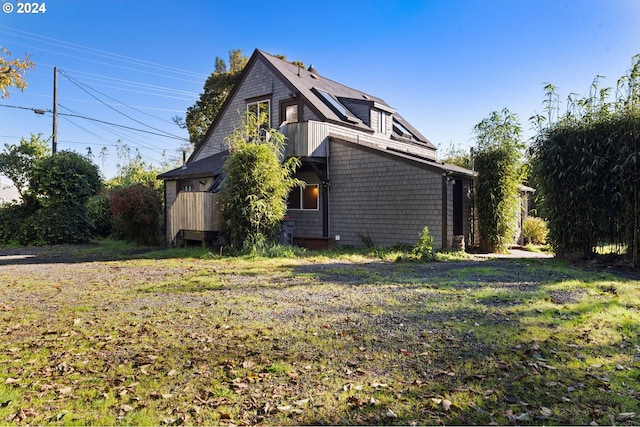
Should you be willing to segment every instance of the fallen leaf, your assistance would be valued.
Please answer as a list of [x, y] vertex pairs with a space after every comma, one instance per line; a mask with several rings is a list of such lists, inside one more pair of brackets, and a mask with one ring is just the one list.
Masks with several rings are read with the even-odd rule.
[[14, 384], [20, 381], [19, 379], [12, 378], [8, 378], [5, 380], [5, 384], [10, 385], [10, 384]]
[[397, 418], [398, 416], [389, 408], [388, 408], [385, 413], [386, 417], [391, 418]]
[[299, 407], [304, 406], [308, 404], [310, 400], [309, 398], [305, 399], [302, 399], [294, 402], [294, 405]]
[[169, 376], [174, 376], [176, 373], [176, 371], [177, 370], [173, 369], [171, 370], [166, 374]]
[[282, 412], [286, 412], [291, 410], [292, 408], [292, 406], [290, 405], [284, 405], [282, 406], [277, 406], [277, 409]]
[[448, 412], [449, 411], [452, 404], [451, 400], [443, 399], [441, 403], [442, 407], [442, 409], [446, 412]]
[[553, 413], [553, 412], [550, 408], [542, 406], [541, 408], [540, 406], [540, 412], [543, 417], [550, 417]]
[[57, 388], [57, 393], [65, 395], [70, 393], [73, 391], [72, 387], [62, 387], [58, 389]]
[[626, 412], [624, 413], [620, 413], [616, 416], [616, 420], [619, 421], [626, 421], [636, 417], [636, 413], [634, 412]]

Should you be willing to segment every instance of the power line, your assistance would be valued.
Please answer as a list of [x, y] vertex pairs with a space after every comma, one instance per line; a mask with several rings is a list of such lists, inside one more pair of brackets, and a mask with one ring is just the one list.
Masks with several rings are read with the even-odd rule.
[[[0, 25], [0, 32], [26, 39], [67, 49], [108, 59], [115, 59], [123, 62], [150, 68], [183, 75], [190, 75], [196, 78], [207, 78], [201, 74], [193, 71], [165, 65], [144, 60], [93, 48], [41, 35], [6, 26]], [[27, 34], [28, 36], [17, 34], [18, 33]]]
[[135, 131], [149, 134], [162, 137], [174, 139], [182, 141], [188, 142], [189, 140], [185, 138], [166, 134], [157, 133], [135, 128], [128, 126], [105, 121], [98, 119], [93, 118], [74, 114], [58, 113], [60, 116], [73, 117], [105, 124], [122, 128]]
[[[154, 72], [150, 71], [146, 71], [138, 68], [114, 64], [113, 62], [106, 62], [88, 58], [85, 55], [84, 57], [70, 54], [62, 52], [47, 50], [47, 54], [54, 54], [68, 57], [85, 61], [91, 62], [102, 65], [123, 69], [128, 71], [132, 71], [165, 78], [177, 80], [190, 83], [197, 83], [197, 80], [191, 80], [168, 75]], [[38, 47], [23, 43], [13, 41], [12, 44], [19, 45], [33, 49], [38, 49]]]
[[17, 109], [28, 110], [40, 115], [44, 115], [46, 113], [50, 113], [53, 111], [46, 109], [41, 109], [29, 107], [16, 106], [4, 104], [0, 104], [0, 107], [12, 108]]
[[[114, 111], [123, 116], [137, 123], [149, 128], [167, 135], [168, 136], [177, 139], [183, 140], [184, 138], [174, 135], [162, 130], [146, 124], [128, 115], [109, 105], [103, 101], [99, 98], [89, 92], [86, 88], [90, 88], [87, 84], [83, 84], [67, 75], [64, 71], [59, 72], [66, 78], [90, 96], [103, 104]], [[96, 90], [91, 88], [93, 91], [100, 93], [100, 94], [120, 103], [126, 106], [126, 104], [120, 102]], [[144, 114], [149, 114], [141, 112]]]

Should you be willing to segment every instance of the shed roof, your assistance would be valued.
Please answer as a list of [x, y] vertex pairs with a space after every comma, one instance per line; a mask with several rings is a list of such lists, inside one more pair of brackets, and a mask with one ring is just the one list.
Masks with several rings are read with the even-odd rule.
[[172, 170], [159, 175], [157, 178], [165, 180], [170, 179], [183, 179], [219, 175], [230, 152], [224, 151], [214, 155], [195, 161], [187, 163], [181, 167]]

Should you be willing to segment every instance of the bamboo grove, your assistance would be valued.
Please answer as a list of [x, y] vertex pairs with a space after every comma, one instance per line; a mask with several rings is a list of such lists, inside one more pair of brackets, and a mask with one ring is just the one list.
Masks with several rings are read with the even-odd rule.
[[640, 238], [640, 55], [636, 55], [628, 72], [617, 81], [616, 89], [599, 87], [600, 75], [592, 83], [588, 97], [577, 97], [574, 93], [567, 98], [565, 113], [560, 113], [560, 102], [552, 84], [546, 84], [545, 116], [534, 116], [538, 131], [530, 151], [532, 172], [541, 211], [548, 221], [551, 241], [557, 255], [591, 255], [599, 245], [613, 245], [628, 256], [634, 266], [638, 266], [638, 249]]

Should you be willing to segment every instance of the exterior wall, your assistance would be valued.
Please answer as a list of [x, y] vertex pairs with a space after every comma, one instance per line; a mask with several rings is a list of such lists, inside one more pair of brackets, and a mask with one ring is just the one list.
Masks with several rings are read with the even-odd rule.
[[330, 194], [330, 204], [329, 235], [333, 237], [339, 235], [338, 245], [364, 246], [360, 235], [371, 238], [376, 245], [389, 246], [400, 243], [414, 245], [423, 227], [427, 225], [437, 247], [441, 247], [443, 234], [442, 207], [442, 176], [438, 174], [407, 163], [376, 154], [350, 144], [330, 141], [329, 177], [331, 181]]
[[366, 125], [372, 127], [371, 118], [371, 107], [370, 103], [354, 102], [348, 102], [346, 99], [341, 102], [358, 118]]
[[[345, 141], [358, 142], [363, 142], [377, 145], [383, 148], [390, 147], [401, 151], [410, 152], [414, 154], [435, 160], [436, 156], [436, 150], [427, 147], [415, 145], [408, 145], [407, 143], [396, 141], [390, 138], [386, 138], [383, 134], [378, 133], [372, 134], [366, 134], [358, 130], [332, 124], [329, 124], [329, 136], [337, 138]], [[388, 129], [391, 124], [388, 120]]]
[[296, 228], [294, 233], [295, 237], [321, 237], [323, 232], [322, 209], [323, 198], [322, 185], [319, 179], [314, 172], [306, 172], [296, 174], [295, 177], [300, 179], [308, 184], [319, 184], [318, 206], [318, 210], [288, 210], [287, 215], [295, 219]]
[[443, 200], [445, 210], [442, 217], [443, 221], [443, 227], [445, 227], [444, 233], [441, 239], [441, 247], [446, 248], [450, 248], [453, 240], [453, 223], [454, 219], [453, 214], [453, 186], [454, 180], [450, 178], [441, 178], [441, 184], [443, 192], [443, 198], [446, 190], [446, 199]]
[[[226, 149], [225, 138], [233, 133], [235, 125], [240, 121], [241, 116], [246, 110], [246, 100], [263, 96], [270, 99], [270, 125], [277, 128], [282, 122], [280, 115], [280, 101], [286, 99], [290, 100], [291, 89], [284, 85], [261, 60], [257, 60], [252, 68], [248, 73], [244, 81], [224, 112], [213, 132], [194, 160], [198, 160], [218, 153]], [[306, 107], [303, 111], [303, 116], [307, 114]]]
[[303, 117], [301, 121], [320, 121], [320, 120], [316, 114], [305, 104], [303, 107]]
[[165, 228], [166, 243], [170, 244], [174, 236], [170, 236], [171, 231], [170, 230], [171, 218], [170, 209], [176, 199], [177, 195], [177, 181], [173, 180], [173, 181], [166, 180], [165, 183], [165, 222], [166, 230]]

